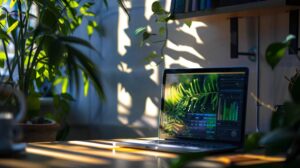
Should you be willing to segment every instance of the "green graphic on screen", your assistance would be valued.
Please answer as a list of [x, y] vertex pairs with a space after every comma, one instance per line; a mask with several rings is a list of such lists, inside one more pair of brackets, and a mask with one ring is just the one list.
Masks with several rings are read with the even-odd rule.
[[[177, 75], [169, 78], [165, 90], [165, 97], [164, 108], [162, 112], [162, 123], [168, 123], [163, 125], [163, 129], [166, 134], [173, 135], [177, 134], [188, 136], [193, 134], [188, 126], [201, 126], [205, 127], [205, 131], [214, 133], [217, 118], [219, 98], [218, 78], [218, 74], [207, 74], [205, 75]], [[203, 122], [197, 122], [193, 123], [194, 120], [199, 119], [199, 117], [203, 119]]]
[[220, 101], [218, 115], [218, 120], [229, 121], [237, 121], [238, 119], [238, 110], [239, 106], [238, 102], [226, 99], [221, 99]]
[[208, 140], [219, 139], [225, 139], [226, 136], [229, 139], [237, 140], [239, 136], [239, 132], [237, 129], [237, 125], [241, 117], [239, 114], [242, 105], [244, 81], [243, 74], [202, 73], [204, 74], [171, 74], [166, 77], [166, 80], [164, 92], [164, 104], [161, 116], [160, 129], [163, 136], [166, 137], [203, 138]]

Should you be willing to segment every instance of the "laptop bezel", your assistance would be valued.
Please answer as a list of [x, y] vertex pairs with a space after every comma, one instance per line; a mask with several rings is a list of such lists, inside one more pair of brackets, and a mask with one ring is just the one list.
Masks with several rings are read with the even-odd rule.
[[158, 119], [159, 128], [158, 131], [158, 136], [161, 140], [161, 118], [160, 118], [162, 114], [161, 114], [164, 108], [164, 95], [166, 80], [166, 75], [168, 74], [189, 73], [204, 73], [217, 72], [215, 73], [222, 72], [241, 72], [245, 73], [246, 82], [244, 87], [245, 93], [243, 97], [244, 105], [242, 108], [241, 128], [241, 136], [240, 141], [233, 142], [233, 141], [216, 140], [212, 140], [196, 138], [174, 138], [172, 139], [177, 139], [184, 140], [182, 139], [200, 141], [215, 142], [226, 143], [238, 146], [238, 147], [242, 147], [244, 145], [246, 117], [247, 99], [248, 91], [248, 87], [249, 69], [246, 67], [223, 67], [221, 68], [202, 68], [182, 69], [165, 69], [163, 73], [163, 84], [161, 94], [161, 104], [160, 111]]

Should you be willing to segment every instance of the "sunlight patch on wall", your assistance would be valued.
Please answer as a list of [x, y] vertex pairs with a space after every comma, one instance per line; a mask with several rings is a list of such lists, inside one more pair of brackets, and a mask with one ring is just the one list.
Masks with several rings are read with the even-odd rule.
[[177, 45], [169, 40], [167, 44], [168, 48], [170, 48], [172, 50], [180, 52], [186, 52], [202, 60], [206, 60], [198, 51], [191, 46], [185, 45]]
[[171, 68], [171, 66], [175, 64], [176, 66], [176, 64], [184, 67], [193, 68], [201, 68], [201, 65], [197, 63], [193, 62], [182, 57], [181, 57], [178, 59], [177, 60], [167, 55], [165, 57], [165, 68]]
[[145, 69], [148, 71], [151, 70], [154, 72], [148, 77], [157, 85], [159, 85], [159, 67], [153, 62], [151, 62], [147, 65], [145, 65]]
[[129, 24], [128, 18], [125, 12], [119, 6], [119, 13], [118, 11], [119, 16], [118, 30], [118, 37], [117, 35], [118, 41], [118, 54], [119, 52], [120, 56], [124, 56], [127, 52], [126, 46], [127, 47], [131, 46], [131, 41], [129, 37], [127, 36], [126, 31], [129, 27], [128, 22]]
[[146, 100], [145, 110], [144, 114], [147, 116], [153, 117], [157, 117], [159, 110], [159, 109], [153, 102], [150, 97], [147, 97]]
[[152, 10], [152, 3], [155, 1], [153, 0], [145, 0], [145, 11], [144, 15], [147, 20], [151, 20], [150, 19], [153, 13]]
[[120, 72], [123, 72], [129, 74], [132, 72], [132, 68], [129, 68], [127, 63], [124, 62], [120, 62], [120, 63], [117, 67]]
[[132, 98], [129, 92], [128, 93], [124, 87], [123, 87], [121, 83], [118, 83], [117, 87], [118, 101], [118, 114], [129, 115], [130, 113], [130, 109], [132, 105]]
[[201, 39], [199, 34], [197, 33], [197, 29], [205, 27], [207, 27], [207, 25], [205, 23], [197, 21], [193, 21], [191, 27], [188, 27], [188, 26], [184, 24], [184, 25], [178, 28], [177, 27], [177, 31], [181, 31], [185, 33], [190, 35], [195, 38], [196, 42], [199, 44], [203, 44], [203, 40]]

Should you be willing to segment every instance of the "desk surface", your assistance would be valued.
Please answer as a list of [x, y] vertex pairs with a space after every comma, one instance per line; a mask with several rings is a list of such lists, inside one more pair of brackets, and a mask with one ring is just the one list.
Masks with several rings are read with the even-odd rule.
[[125, 168], [144, 167], [142, 168], [169, 167], [170, 160], [178, 157], [178, 154], [170, 153], [153, 151], [124, 148], [114, 146], [115, 140], [89, 140], [87, 141], [70, 141], [62, 142], [40, 143], [34, 143], [28, 144], [24, 155], [18, 158], [0, 158], [0, 167], [26, 167], [30, 168], [51, 167], [120, 167]]

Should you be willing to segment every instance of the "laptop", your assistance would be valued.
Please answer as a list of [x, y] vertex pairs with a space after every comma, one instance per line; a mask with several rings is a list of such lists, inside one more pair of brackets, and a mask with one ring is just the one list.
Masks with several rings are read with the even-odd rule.
[[227, 152], [242, 148], [244, 139], [245, 122], [248, 78], [248, 68], [242, 67], [233, 67], [229, 68], [212, 68], [190, 69], [166, 69], [163, 74], [163, 81], [161, 107], [159, 118], [158, 139], [152, 140], [127, 140], [117, 143], [115, 146], [145, 149], [178, 153], [201, 152], [206, 152], [210, 153], [217, 152]]

